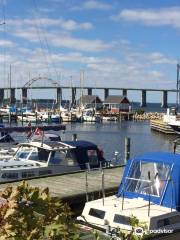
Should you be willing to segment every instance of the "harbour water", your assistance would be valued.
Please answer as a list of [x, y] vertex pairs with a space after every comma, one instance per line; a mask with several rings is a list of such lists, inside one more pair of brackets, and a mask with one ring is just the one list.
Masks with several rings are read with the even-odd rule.
[[111, 160], [114, 156], [115, 151], [119, 152], [121, 160], [125, 159], [124, 158], [124, 147], [125, 137], [131, 138], [131, 157], [147, 152], [154, 151], [173, 151], [173, 142], [178, 136], [170, 136], [155, 132], [150, 129], [149, 121], [142, 121], [144, 122], [136, 121], [124, 121], [115, 123], [115, 122], [99, 124], [82, 123], [68, 124], [66, 125], [67, 131], [63, 134], [61, 134], [63, 140], [67, 140], [72, 138], [72, 134], [76, 133], [79, 139], [91, 141], [95, 143], [104, 150], [104, 154], [107, 159]]

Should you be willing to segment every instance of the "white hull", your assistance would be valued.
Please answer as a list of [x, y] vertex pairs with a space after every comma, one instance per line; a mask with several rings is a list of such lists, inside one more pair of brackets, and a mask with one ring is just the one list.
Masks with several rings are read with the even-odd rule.
[[[110, 197], [105, 198], [103, 204], [103, 199], [94, 200], [86, 203], [82, 215], [77, 219], [83, 222], [87, 222], [88, 224], [93, 225], [103, 230], [107, 230], [107, 228], [114, 229], [120, 228], [122, 230], [132, 231], [132, 227], [129, 223], [129, 219], [133, 216], [137, 218], [142, 224], [142, 222], [148, 225], [148, 229], [158, 229], [161, 227], [157, 224], [161, 219], [168, 218], [175, 216], [180, 217], [180, 212], [178, 212], [169, 208], [157, 205], [151, 203], [150, 208], [150, 213], [148, 217], [148, 202], [140, 198], [128, 199], [123, 199], [118, 197], [118, 199], [115, 195]], [[175, 230], [180, 229], [180, 222], [165, 227], [168, 229], [172, 229]], [[121, 208], [123, 203], [123, 209]], [[121, 202], [124, 201], [124, 203]]]

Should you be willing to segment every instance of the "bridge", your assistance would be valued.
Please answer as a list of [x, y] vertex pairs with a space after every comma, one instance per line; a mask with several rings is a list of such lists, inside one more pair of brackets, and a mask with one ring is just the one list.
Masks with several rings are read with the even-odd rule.
[[[69, 86], [61, 85], [56, 81], [46, 77], [39, 77], [31, 79], [22, 86], [8, 88], [8, 87], [4, 88], [0, 88], [0, 103], [2, 103], [4, 99], [4, 94], [5, 90], [9, 90], [10, 92], [10, 104], [14, 104], [16, 100], [15, 94], [16, 96], [16, 89], [18, 90], [20, 89], [22, 93], [22, 103], [25, 104], [27, 103], [28, 95], [28, 89], [55, 89], [56, 91], [56, 96], [57, 104], [60, 105], [62, 97], [62, 93], [63, 89], [69, 89], [71, 92], [71, 102], [74, 103], [76, 102], [76, 90], [78, 89], [82, 89], [82, 87], [80, 86]], [[135, 88], [113, 87], [103, 87], [87, 86], [83, 86], [83, 89], [86, 89], [88, 95], [92, 95], [93, 94], [93, 90], [102, 90], [104, 93], [104, 99], [108, 97], [109, 95], [110, 90], [115, 90], [119, 93], [117, 94], [122, 94], [123, 96], [127, 96], [129, 90], [130, 91], [136, 91], [140, 92], [141, 96], [141, 107], [145, 107], [147, 104], [147, 92], [161, 92], [162, 94], [161, 106], [165, 109], [168, 105], [168, 93], [171, 92], [177, 93], [177, 89], [164, 89], [142, 88]]]

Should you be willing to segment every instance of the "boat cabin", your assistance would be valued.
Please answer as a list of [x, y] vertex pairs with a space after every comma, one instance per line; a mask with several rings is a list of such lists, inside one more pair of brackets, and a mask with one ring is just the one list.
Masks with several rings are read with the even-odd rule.
[[127, 162], [117, 195], [112, 196], [104, 199], [100, 199], [86, 203], [82, 215], [77, 219], [95, 226], [101, 226], [102, 229], [107, 229], [108, 226], [111, 229], [121, 228], [122, 229], [131, 231], [132, 227], [130, 224], [130, 218], [133, 216], [137, 218], [141, 223], [145, 222], [149, 229], [174, 229], [172, 230], [180, 229], [180, 156], [179, 154], [156, 152], [158, 153], [148, 153], [130, 160]]

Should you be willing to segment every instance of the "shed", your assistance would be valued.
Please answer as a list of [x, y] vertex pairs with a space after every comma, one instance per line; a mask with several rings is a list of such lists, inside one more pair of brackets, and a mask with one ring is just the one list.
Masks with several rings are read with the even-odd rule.
[[128, 98], [126, 96], [116, 95], [111, 95], [109, 96], [105, 99], [104, 104], [103, 104], [106, 109], [113, 113], [116, 113], [120, 111], [125, 111], [125, 112], [129, 111], [130, 106], [130, 102]]
[[96, 95], [83, 95], [78, 101], [78, 105], [82, 105], [85, 108], [101, 108], [103, 105], [102, 100]]

